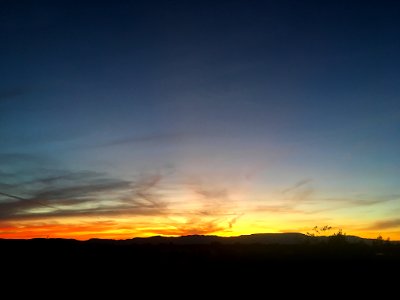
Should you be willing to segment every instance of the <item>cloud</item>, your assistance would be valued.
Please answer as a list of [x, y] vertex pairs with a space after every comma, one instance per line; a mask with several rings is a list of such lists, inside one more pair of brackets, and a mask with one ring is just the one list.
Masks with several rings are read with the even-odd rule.
[[193, 192], [197, 197], [196, 198], [198, 205], [197, 211], [198, 215], [209, 216], [216, 216], [225, 215], [232, 211], [234, 204], [230, 197], [230, 193], [227, 187], [216, 186], [215, 184], [209, 183], [205, 184], [200, 180], [196, 182], [192, 180], [188, 185], [188, 186]]
[[[134, 230], [130, 224], [122, 224], [118, 222], [109, 220], [99, 220], [101, 221], [96, 221], [73, 223], [67, 223], [65, 224], [54, 221], [45, 221], [13, 224], [11, 223], [2, 223], [0, 230], [0, 235], [4, 238], [30, 238], [34, 237], [53, 238], [61, 237], [62, 238], [75, 238], [86, 239], [94, 237], [115, 238], [118, 234], [123, 238], [129, 238]], [[114, 232], [116, 231], [123, 231], [119, 234]], [[114, 231], [110, 236], [109, 231]]]
[[180, 132], [173, 133], [165, 133], [151, 134], [139, 136], [128, 137], [117, 139], [97, 145], [101, 147], [114, 146], [134, 144], [147, 144], [170, 143], [176, 143], [181, 142], [185, 139], [193, 136], [193, 134], [186, 133]]
[[167, 208], [167, 203], [162, 200], [162, 195], [156, 193], [157, 186], [161, 180], [161, 175], [141, 176], [137, 181], [129, 181], [107, 177], [106, 174], [86, 171], [82, 172], [66, 172], [62, 175], [49, 176], [32, 180], [36, 185], [30, 196], [21, 197], [13, 193], [1, 192], [2, 198], [0, 202], [0, 221], [11, 220], [40, 219], [61, 217], [84, 216], [105, 216], [128, 215], [162, 215]]
[[307, 179], [303, 179], [298, 182], [292, 186], [282, 191], [282, 193], [286, 193], [294, 191], [310, 183], [311, 181], [312, 183], [312, 179], [308, 178]]
[[130, 195], [127, 197], [123, 198], [124, 203], [127, 203], [136, 207], [149, 208], [163, 210], [167, 208], [167, 203], [160, 198], [162, 198], [159, 192], [157, 187], [160, 183], [163, 178], [163, 176], [159, 174], [154, 174], [140, 177], [137, 181], [132, 184], [132, 189]]
[[245, 213], [237, 211], [237, 203], [232, 199], [232, 195], [234, 192], [234, 188], [231, 188], [227, 183], [221, 186], [207, 180], [202, 180], [199, 178], [191, 178], [187, 184], [188, 189], [193, 192], [194, 197], [191, 201], [196, 207], [192, 208], [184, 213], [186, 219], [185, 222], [177, 222], [170, 224], [175, 228], [168, 232], [176, 232], [172, 235], [181, 234], [209, 234], [220, 231], [230, 230], [240, 217]]
[[232, 229], [233, 225], [237, 222], [238, 219], [244, 215], [244, 213], [243, 213], [241, 214], [240, 214], [231, 219], [228, 224], [230, 229]]
[[200, 187], [196, 189], [195, 188], [195, 192], [203, 197], [207, 199], [214, 199], [212, 200], [218, 199], [216, 200], [227, 199], [228, 197], [228, 192], [226, 189], [222, 188], [208, 188]]
[[303, 179], [299, 181], [292, 186], [282, 191], [282, 194], [286, 197], [288, 201], [299, 204], [301, 203], [310, 202], [312, 201], [311, 197], [314, 193], [314, 189], [310, 186], [312, 179], [306, 178], [308, 179]]
[[282, 205], [259, 205], [255, 206], [253, 210], [254, 212], [263, 213], [286, 213], [290, 214], [293, 213], [299, 213], [301, 214], [306, 213], [305, 211], [301, 210], [295, 208], [295, 205], [290, 205], [284, 204]]
[[[55, 208], [51, 206], [41, 202], [34, 199], [27, 200], [27, 199], [21, 197], [6, 193], [2, 192], [0, 192], [0, 195], [4, 197], [18, 200], [17, 204], [18, 202], [19, 204], [23, 203], [27, 204], [30, 202], [34, 204], [38, 204], [42, 206], [44, 206], [50, 208]], [[11, 202], [13, 204], [11, 205], [15, 205], [15, 202]], [[6, 202], [6, 203], [10, 203], [10, 202]], [[1, 206], [1, 202], [0, 204]], [[1, 216], [1, 212], [0, 214]]]
[[42, 190], [37, 192], [30, 200], [34, 200], [49, 201], [56, 202], [57, 200], [76, 199], [82, 199], [88, 196], [96, 194], [96, 195], [100, 194], [104, 192], [109, 192], [117, 190], [126, 189], [130, 188], [130, 182], [122, 180], [112, 179], [98, 179], [100, 180], [75, 186], [53, 188], [47, 189]]
[[63, 170], [54, 172], [57, 173], [49, 176], [34, 179], [29, 182], [25, 182], [25, 184], [37, 184], [41, 183], [42, 184], [51, 185], [56, 184], [62, 182], [80, 182], [93, 179], [93, 178], [97, 178], [105, 175], [105, 173], [96, 172], [90, 171], [78, 171], [74, 172]]
[[367, 230], [381, 230], [395, 228], [399, 228], [400, 226], [400, 218], [395, 218], [397, 219], [392, 219], [375, 222], [372, 226], [368, 227]]
[[188, 220], [184, 223], [176, 224], [169, 224], [170, 228], [164, 229], [165, 228], [155, 229], [149, 229], [145, 231], [155, 234], [170, 235], [182, 236], [187, 235], [202, 235], [211, 234], [217, 232], [222, 231], [226, 229], [226, 227], [222, 225], [219, 219], [210, 220], [206, 221], [194, 218]]
[[327, 198], [321, 199], [324, 201], [335, 205], [336, 206], [331, 209], [337, 209], [345, 207], [352, 207], [357, 206], [361, 207], [368, 206], [383, 204], [387, 202], [398, 200], [400, 199], [400, 194], [389, 194], [387, 195], [367, 196], [363, 196], [359, 198], [351, 198], [347, 197], [339, 198]]
[[[33, 224], [39, 222], [51, 222], [60, 221], [67, 222], [65, 218], [71, 218], [83, 220], [91, 220], [98, 217], [110, 219], [131, 217], [135, 223], [134, 216], [142, 216], [155, 217], [161, 220], [162, 228], [147, 232], [170, 235], [205, 234], [229, 230], [236, 224], [244, 212], [238, 211], [235, 201], [231, 199], [233, 194], [237, 187], [233, 188], [226, 184], [220, 185], [202, 180], [187, 182], [175, 182], [170, 186], [170, 180], [171, 172], [163, 173], [138, 174], [136, 178], [129, 180], [111, 177], [107, 173], [84, 170], [78, 171], [44, 169], [44, 172], [34, 172], [33, 177], [20, 179], [12, 184], [7, 183], [0, 186], [7, 188], [0, 191], [0, 224]], [[189, 191], [189, 198], [180, 200], [171, 199], [171, 188], [185, 191]], [[16, 160], [20, 155], [11, 155]], [[144, 227], [149, 227], [151, 220]]]

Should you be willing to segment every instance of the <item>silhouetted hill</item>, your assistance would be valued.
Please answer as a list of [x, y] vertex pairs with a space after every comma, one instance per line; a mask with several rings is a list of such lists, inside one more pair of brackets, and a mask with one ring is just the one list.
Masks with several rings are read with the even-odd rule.
[[21, 258], [32, 256], [41, 257], [51, 257], [55, 255], [64, 255], [68, 257], [72, 255], [106, 256], [110, 253], [117, 253], [116, 260], [121, 256], [140, 253], [141, 257], [155, 255], [151, 258], [171, 258], [180, 260], [184, 257], [190, 259], [194, 257], [207, 260], [211, 258], [216, 260], [243, 259], [247, 260], [264, 259], [282, 259], [357, 258], [376, 258], [376, 256], [388, 258], [400, 257], [400, 244], [396, 242], [386, 242], [352, 236], [328, 237], [312, 237], [299, 233], [267, 233], [246, 235], [234, 237], [226, 237], [199, 235], [193, 235], [177, 237], [167, 237], [157, 236], [146, 238], [135, 238], [124, 240], [98, 239], [91, 239], [87, 241], [80, 241], [72, 239], [54, 239], [36, 238], [28, 240], [14, 240], [0, 239], [1, 251], [11, 256], [21, 253]]
[[122, 243], [131, 244], [164, 244], [187, 245], [196, 244], [201, 245], [214, 243], [227, 244], [238, 244], [236, 243], [245, 244], [295, 244], [304, 243], [311, 238], [301, 233], [265, 233], [263, 234], [259, 234], [243, 235], [235, 237], [224, 237], [205, 235], [192, 235], [177, 237], [167, 237], [157, 236], [146, 238], [134, 238], [130, 240], [121, 241]]
[[[192, 235], [176, 237], [152, 236], [154, 237], [139, 237], [123, 240], [103, 239], [93, 238], [87, 241], [80, 241], [72, 239], [52, 238], [14, 239], [0, 239], [0, 244], [17, 244], [25, 242], [34, 245], [39, 244], [58, 245], [85, 244], [130, 246], [131, 245], [212, 245], [216, 244], [227, 245], [234, 245], [238, 244], [245, 245], [294, 245], [326, 243], [331, 237], [323, 236], [313, 237], [299, 233], [259, 233], [255, 234], [227, 237], [223, 237], [211, 235]], [[355, 236], [343, 235], [342, 237], [345, 242], [349, 244], [361, 243], [367, 245], [372, 245], [375, 239], [368, 239]], [[395, 241], [390, 244], [396, 244], [399, 243]]]
[[195, 235], [176, 237], [163, 237], [159, 236], [121, 240], [92, 239], [87, 241], [79, 241], [71, 239], [50, 239], [12, 240], [0, 239], [0, 247], [3, 257], [15, 257], [17, 262], [25, 261], [29, 263], [37, 261], [47, 262], [52, 261], [64, 263], [70, 260], [81, 260], [85, 263], [94, 264], [99, 260], [103, 263], [112, 262], [118, 262], [126, 264], [145, 265], [203, 264], [210, 263], [214, 264], [259, 263], [272, 263], [293, 261], [340, 260], [358, 260], [389, 261], [400, 260], [400, 244], [395, 242], [376, 241], [352, 236], [312, 237], [298, 233], [269, 233], [265, 234], [254, 234], [235, 237], [226, 237]]
[[146, 279], [146, 283], [161, 282], [168, 280], [173, 284], [185, 281], [193, 282], [195, 276], [199, 285], [211, 282], [217, 283], [227, 279], [245, 278], [261, 274], [263, 280], [268, 276], [268, 282], [287, 280], [288, 276], [297, 280], [302, 279], [306, 281], [316, 275], [326, 278], [339, 278], [349, 280], [363, 276], [365, 280], [374, 277], [382, 278], [400, 266], [400, 244], [350, 237], [336, 239], [329, 237], [311, 237], [297, 233], [283, 233], [281, 234], [254, 234], [235, 237], [224, 237], [195, 235], [179, 237], [164, 237], [136, 238], [125, 240], [92, 239], [87, 241], [79, 241], [71, 239], [46, 239], [14, 240], [0, 239], [0, 250], [3, 274], [13, 274], [14, 278], [18, 278], [22, 275], [26, 278], [37, 278], [37, 272], [44, 273], [47, 280], [58, 280], [53, 274], [74, 274], [73, 278], [80, 277], [81, 282], [91, 278], [101, 279], [116, 276], [121, 280], [120, 274], [129, 274], [124, 278], [129, 284]]
[[[315, 237], [311, 237], [307, 235], [299, 233], [261, 233], [257, 234], [254, 234], [231, 237], [224, 237], [209, 235], [192, 235], [177, 237], [170, 237], [156, 236], [144, 238], [135, 238], [124, 240], [115, 240], [93, 239], [87, 241], [92, 243], [107, 244], [107, 243], [129, 245], [146, 245], [144, 244], [157, 245], [167, 244], [176, 245], [196, 245], [219, 244], [229, 245], [236, 244], [262, 244], [266, 245], [270, 244], [291, 245], [310, 243], [326, 242], [329, 238], [325, 236]], [[347, 236], [343, 236], [343, 237], [347, 243], [360, 243], [371, 244], [373, 240], [371, 239], [366, 239], [355, 236]]]

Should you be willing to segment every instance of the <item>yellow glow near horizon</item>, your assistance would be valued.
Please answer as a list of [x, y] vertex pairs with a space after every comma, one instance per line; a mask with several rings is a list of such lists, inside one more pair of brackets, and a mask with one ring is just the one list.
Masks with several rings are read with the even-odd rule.
[[[134, 220], [130, 218], [115, 218], [111, 220], [96, 220], [96, 218], [89, 218], [84, 221], [80, 218], [67, 218], [60, 220], [44, 220], [16, 222], [11, 222], [4, 224], [0, 227], [0, 238], [33, 238], [37, 237], [46, 238], [73, 238], [83, 240], [94, 238], [121, 239], [127, 239], [135, 237], [147, 237], [156, 235], [167, 236], [174, 236], [198, 234], [203, 235], [234, 236], [258, 233], [269, 233], [298, 232], [305, 233], [312, 230], [313, 226], [308, 226], [307, 221], [289, 223], [288, 220], [278, 221], [279, 217], [266, 221], [250, 215], [246, 215], [239, 218], [230, 229], [229, 222], [223, 222], [216, 224], [203, 220], [202, 223], [196, 223], [195, 219], [191, 225], [190, 219], [180, 216], [170, 218], [170, 224], [166, 223], [163, 216], [149, 219], [145, 217], [141, 217]], [[333, 224], [333, 228], [329, 233], [333, 233], [340, 229], [348, 235], [355, 235], [367, 238], [375, 238], [379, 235], [392, 240], [400, 240], [400, 233], [392, 230], [361, 230], [352, 224], [341, 223], [341, 225]]]
[[[375, 239], [379, 235], [400, 241], [400, 232], [384, 224], [373, 227], [382, 212], [378, 210], [379, 202], [373, 209], [368, 205], [359, 207], [342, 201], [321, 200], [310, 194], [308, 188], [297, 187], [294, 194], [291, 189], [282, 190], [272, 190], [264, 189], [252, 190], [248, 187], [235, 184], [221, 185], [205, 183], [195, 184], [189, 180], [178, 188], [165, 189], [162, 196], [136, 199], [124, 198], [124, 201], [113, 201], [103, 195], [99, 201], [68, 206], [65, 202], [51, 208], [38, 206], [25, 210], [26, 218], [18, 217], [14, 220], [0, 222], [0, 238], [27, 238], [44, 237], [85, 239], [96, 238], [126, 239], [136, 237], [163, 236], [202, 235], [237, 236], [258, 233], [298, 232], [305, 233], [314, 227], [328, 225], [337, 230], [342, 229], [346, 234]], [[110, 214], [102, 213], [103, 209]]]

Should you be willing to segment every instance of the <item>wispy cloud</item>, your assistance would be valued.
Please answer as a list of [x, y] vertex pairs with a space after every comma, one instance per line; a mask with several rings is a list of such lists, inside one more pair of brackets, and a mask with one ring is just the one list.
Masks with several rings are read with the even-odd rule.
[[282, 193], [286, 199], [287, 200], [291, 202], [295, 205], [294, 203], [300, 204], [301, 203], [310, 202], [314, 191], [313, 187], [309, 184], [312, 182], [312, 179], [308, 178], [299, 181], [290, 187], [283, 190]]
[[338, 198], [340, 197], [332, 198], [324, 198], [320, 199], [320, 201], [333, 205], [332, 209], [337, 209], [345, 207], [360, 207], [376, 205], [383, 204], [391, 201], [400, 200], [400, 194], [389, 194], [387, 195], [376, 195], [370, 196], [350, 197], [346, 197]]
[[208, 188], [201, 187], [198, 187], [194, 188], [195, 192], [206, 199], [216, 200], [227, 199], [228, 197], [228, 193], [227, 189], [223, 188], [212, 188], [208, 187]]
[[380, 221], [376, 222], [366, 229], [369, 230], [381, 230], [395, 228], [400, 228], [400, 218], [394, 218], [396, 219], [392, 219]]
[[154, 234], [171, 235], [192, 235], [196, 234], [201, 235], [210, 234], [222, 231], [226, 229], [226, 227], [222, 225], [220, 219], [208, 220], [207, 221], [194, 218], [188, 220], [184, 223], [175, 224], [171, 224], [167, 225], [171, 228], [147, 229], [146, 231]]
[[[0, 228], [0, 236], [4, 238], [28, 238], [32, 237], [53, 238], [61, 237], [64, 238], [75, 238], [86, 239], [94, 237], [113, 238], [120, 236], [123, 238], [130, 238], [135, 231], [132, 225], [126, 224], [110, 220], [97, 220], [88, 222], [68, 223], [62, 223], [55, 221], [49, 221], [45, 221], [22, 223], [15, 224], [11, 223], [5, 223], [3, 222]], [[114, 231], [111, 235], [107, 232]], [[115, 232], [120, 230], [120, 233]]]
[[75, 172], [64, 170], [59, 171], [52, 171], [57, 174], [54, 174], [43, 177], [33, 179], [29, 182], [25, 182], [25, 184], [32, 184], [39, 183], [47, 185], [52, 185], [57, 184], [63, 182], [83, 182], [104, 176], [105, 173], [96, 172], [92, 171], [75, 171]]
[[[288, 202], [277, 205], [261, 205], [258, 209], [268, 212], [279, 212], [312, 214], [320, 212], [326, 212], [346, 208], [364, 207], [383, 204], [392, 201], [400, 199], [400, 194], [364, 195], [358, 195], [346, 197], [318, 197], [314, 189], [311, 185], [313, 179], [307, 178], [299, 181], [292, 186], [282, 191], [282, 193]], [[303, 206], [307, 204], [307, 209]], [[315, 209], [311, 208], [316, 205]]]
[[232, 193], [234, 193], [234, 189], [228, 183], [221, 185], [198, 179], [196, 180], [192, 179], [187, 185], [194, 194], [196, 200], [192, 200], [197, 204], [196, 208], [192, 209], [186, 213], [187, 217], [185, 222], [180, 224], [174, 224], [176, 232], [184, 232], [188, 234], [210, 234], [219, 231], [230, 231], [239, 219], [245, 213], [238, 209], [237, 204], [232, 198]]
[[[43, 222], [56, 222], [62, 220], [64, 224], [69, 217], [75, 220], [90, 220], [99, 217], [109, 220], [129, 217], [135, 222], [135, 217], [145, 216], [157, 218], [162, 221], [162, 229], [154, 229], [154, 233], [175, 235], [188, 234], [207, 234], [223, 230], [231, 230], [242, 216], [244, 212], [238, 210], [231, 196], [233, 191], [229, 184], [216, 184], [207, 180], [197, 180], [187, 183], [183, 177], [181, 182], [175, 182], [176, 178], [170, 171], [165, 173], [159, 172], [147, 174], [139, 174], [133, 179], [128, 180], [112, 177], [105, 173], [86, 170], [80, 171], [40, 169], [41, 159], [26, 154], [0, 154], [0, 162], [18, 162], [22, 160], [29, 164], [30, 176], [21, 176], [20, 171], [2, 172], [0, 178], [0, 187], [5, 188], [0, 191], [0, 224], [19, 224]], [[175, 188], [188, 193], [188, 199], [172, 199], [170, 191]], [[44, 229], [40, 226], [32, 231]], [[149, 227], [150, 223], [143, 227]]]
[[238, 219], [244, 215], [244, 213], [242, 213], [238, 215], [231, 219], [228, 224], [230, 229], [232, 229], [233, 225], [237, 222]]
[[96, 145], [101, 147], [114, 146], [124, 145], [137, 144], [148, 144], [171, 143], [178, 143], [188, 138], [193, 137], [194, 134], [183, 132], [172, 132], [170, 133], [157, 133], [145, 135], [137, 136], [126, 137], [109, 141], [102, 144]]
[[291, 204], [281, 204], [269, 205], [265, 204], [263, 205], [256, 205], [252, 210], [253, 213], [264, 213], [262, 214], [268, 213], [289, 214], [314, 214], [320, 212], [320, 210], [301, 209], [297, 208], [297, 205]]
[[16, 220], [95, 215], [100, 216], [108, 216], [125, 214], [129, 215], [160, 214], [166, 209], [167, 205], [160, 197], [156, 198], [153, 191], [161, 178], [157, 176], [151, 176], [140, 178], [136, 181], [129, 181], [107, 177], [103, 174], [94, 172], [66, 172], [66, 174], [35, 179], [30, 182], [40, 183], [30, 196], [26, 197], [21, 197], [16, 194], [1, 192], [2, 198], [0, 202], [0, 221]]
[[282, 191], [282, 193], [286, 193], [291, 192], [297, 190], [313, 181], [311, 180], [313, 179], [307, 178], [299, 181], [292, 186]]

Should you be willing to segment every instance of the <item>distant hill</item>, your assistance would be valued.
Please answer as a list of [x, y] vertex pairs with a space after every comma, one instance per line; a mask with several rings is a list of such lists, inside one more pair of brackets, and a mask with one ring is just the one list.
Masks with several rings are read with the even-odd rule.
[[260, 234], [243, 235], [235, 237], [225, 237], [205, 235], [192, 235], [177, 237], [167, 237], [157, 236], [146, 238], [134, 238], [130, 240], [125, 240], [124, 243], [135, 244], [174, 244], [179, 245], [202, 244], [218, 243], [223, 244], [238, 244], [236, 243], [245, 244], [295, 244], [304, 243], [311, 238], [301, 233], [264, 233]]
[[[295, 245], [307, 243], [315, 243], [327, 241], [330, 238], [326, 236], [313, 237], [300, 233], [261, 233], [229, 237], [222, 237], [214, 235], [191, 235], [176, 237], [155, 236], [151, 237], [138, 237], [124, 240], [102, 239], [94, 238], [87, 241], [78, 241], [73, 239], [51, 238], [33, 238], [32, 241], [47, 241], [53, 243], [59, 243], [68, 244], [76, 242], [78, 243], [101, 244], [139, 245], [164, 245], [168, 244], [175, 245], [196, 245], [219, 244], [227, 245], [238, 244], [248, 245], [253, 244], [270, 245], [274, 244], [279, 245]], [[364, 243], [370, 245], [375, 240], [363, 238], [357, 236], [343, 235], [343, 239], [348, 243]], [[10, 240], [4, 239], [0, 239], [0, 241], [18, 241], [15, 239]]]
[[[145, 244], [160, 245], [164, 244], [181, 245], [196, 245], [219, 244], [229, 245], [230, 244], [261, 244], [266, 245], [270, 244], [287, 245], [292, 245], [325, 241], [329, 238], [325, 236], [317, 237], [313, 237], [300, 233], [260, 233], [256, 234], [244, 235], [233, 237], [223, 237], [212, 235], [192, 235], [177, 237], [170, 237], [156, 236], [144, 238], [134, 238], [126, 240], [112, 240], [92, 239], [88, 242], [105, 243], [116, 243], [132, 245], [141, 245]], [[347, 243], [356, 243], [363, 242], [367, 244], [371, 244], [373, 240], [371, 239], [366, 239], [355, 236], [344, 236], [344, 238]]]
[[[265, 269], [272, 274], [285, 273], [289, 270], [301, 277], [305, 271], [315, 274], [335, 270], [343, 275], [344, 271], [352, 276], [357, 276], [363, 267], [366, 274], [376, 267], [379, 275], [387, 269], [396, 269], [400, 264], [400, 243], [366, 239], [353, 236], [321, 237], [312, 237], [299, 233], [266, 233], [228, 237], [193, 235], [178, 237], [167, 237], [157, 236], [146, 238], [135, 238], [124, 240], [91, 239], [85, 242], [71, 239], [46, 239], [14, 240], [0, 239], [0, 252], [3, 258], [2, 269], [7, 264], [7, 271], [46, 270], [50, 274], [62, 270], [85, 272], [90, 275], [104, 274], [105, 270], [110, 270], [112, 274], [127, 270], [139, 274], [147, 274], [151, 276], [162, 273], [168, 277], [173, 273], [190, 274], [203, 272], [207, 278], [212, 274], [222, 276], [237, 274], [239, 269], [245, 274]], [[349, 268], [354, 269], [353, 273], [349, 272]]]

